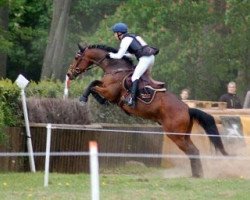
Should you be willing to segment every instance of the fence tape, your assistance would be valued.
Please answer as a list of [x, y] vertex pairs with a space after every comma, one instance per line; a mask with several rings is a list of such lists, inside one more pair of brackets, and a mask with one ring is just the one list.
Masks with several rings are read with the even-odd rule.
[[[227, 156], [207, 155], [199, 155], [201, 156], [195, 155], [190, 155], [188, 156], [184, 154], [183, 155], [179, 154], [150, 154], [130, 153], [101, 153], [101, 152], [97, 154], [100, 157], [113, 157], [120, 158], [124, 157], [129, 158], [176, 158], [181, 159], [192, 158], [196, 159], [198, 158], [203, 159], [222, 160], [250, 160], [250, 156], [237, 156], [239, 155], [231, 156]], [[89, 152], [50, 152], [50, 156], [90, 156]], [[25, 156], [29, 156], [29, 153], [23, 152], [0, 152], [0, 157], [14, 157]], [[46, 156], [46, 152], [34, 152], [34, 156]]]
[[72, 128], [74, 127], [69, 128], [63, 127], [57, 127], [53, 125], [52, 125], [51, 129], [55, 129], [74, 130], [91, 131], [106, 132], [110, 132], [118, 134], [123, 133], [128, 133], [135, 134], [133, 133], [144, 134], [161, 135], [191, 135], [191, 136], [212, 137], [230, 138], [235, 138], [250, 139], [250, 136], [232, 135], [213, 135], [201, 134], [183, 133], [162, 132], [158, 131], [140, 131], [128, 130], [106, 129], [92, 128], [76, 127]]

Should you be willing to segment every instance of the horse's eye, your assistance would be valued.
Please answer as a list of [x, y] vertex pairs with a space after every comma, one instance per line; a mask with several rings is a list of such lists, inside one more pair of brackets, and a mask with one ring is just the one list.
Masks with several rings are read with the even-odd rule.
[[82, 53], [79, 51], [78, 51], [75, 56], [75, 59], [78, 59], [81, 55], [82, 57]]
[[80, 68], [77, 67], [75, 70], [77, 73], [80, 73]]

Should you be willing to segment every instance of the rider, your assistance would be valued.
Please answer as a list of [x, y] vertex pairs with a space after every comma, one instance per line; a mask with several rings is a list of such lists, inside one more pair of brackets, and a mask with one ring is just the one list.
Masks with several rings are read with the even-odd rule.
[[148, 46], [146, 42], [139, 36], [132, 34], [128, 33], [128, 26], [124, 23], [116, 23], [112, 28], [114, 35], [116, 39], [121, 41], [120, 43], [120, 47], [117, 53], [113, 53], [111, 52], [107, 54], [106, 58], [120, 59], [124, 56], [128, 56], [135, 55], [138, 61], [138, 63], [134, 71], [131, 80], [132, 78], [131, 96], [127, 99], [125, 100], [128, 105], [134, 108], [135, 106], [136, 96], [140, 77], [145, 73], [147, 69], [151, 68], [154, 64], [155, 59], [155, 55], [160, 51], [158, 49]]

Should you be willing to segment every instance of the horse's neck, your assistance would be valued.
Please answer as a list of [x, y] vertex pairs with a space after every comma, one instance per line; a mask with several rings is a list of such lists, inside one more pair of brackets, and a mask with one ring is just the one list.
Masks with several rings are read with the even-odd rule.
[[105, 58], [105, 54], [106, 56], [107, 52], [101, 52], [101, 51], [97, 53], [92, 58], [94, 61], [95, 59], [95, 64], [96, 64], [101, 68], [102, 68], [105, 73], [112, 73], [113, 71], [122, 70], [128, 71], [130, 68], [132, 71], [133, 67], [131, 66], [125, 61], [121, 59], [111, 59]]
[[114, 62], [110, 61], [108, 62], [104, 62], [101, 67], [105, 73], [113, 73], [125, 71], [130, 71], [130, 70], [132, 71], [133, 70], [132, 67], [129, 66], [121, 62], [120, 63], [117, 59], [118, 62]]

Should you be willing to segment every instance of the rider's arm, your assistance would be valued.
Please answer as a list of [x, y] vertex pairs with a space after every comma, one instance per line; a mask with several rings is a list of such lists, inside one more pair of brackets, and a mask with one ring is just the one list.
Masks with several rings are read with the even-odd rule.
[[122, 39], [121, 42], [119, 50], [117, 53], [110, 53], [109, 52], [110, 58], [116, 59], [120, 59], [124, 56], [130, 45], [133, 39], [132, 37], [126, 37]]
[[125, 53], [124, 56], [131, 58], [134, 58], [135, 57], [134, 54], [129, 53]]

